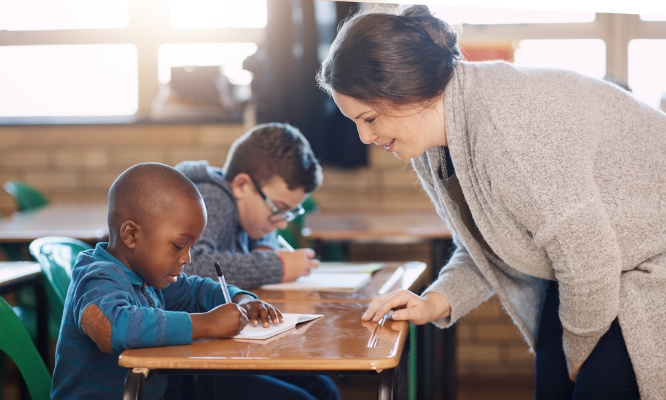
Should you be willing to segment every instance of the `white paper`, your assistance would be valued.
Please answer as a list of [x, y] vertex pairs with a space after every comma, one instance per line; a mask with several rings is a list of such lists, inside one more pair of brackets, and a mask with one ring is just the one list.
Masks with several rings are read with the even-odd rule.
[[234, 339], [266, 339], [296, 327], [296, 325], [323, 317], [323, 314], [309, 314], [287, 313], [282, 313], [284, 321], [280, 324], [276, 325], [271, 324], [267, 329], [260, 324], [255, 326], [250, 322], [238, 335], [234, 336]]

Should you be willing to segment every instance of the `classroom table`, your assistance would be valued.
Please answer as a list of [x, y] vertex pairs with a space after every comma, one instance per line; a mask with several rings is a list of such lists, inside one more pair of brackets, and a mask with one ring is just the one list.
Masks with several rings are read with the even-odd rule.
[[[414, 244], [427, 243], [430, 247], [430, 256], [429, 281], [433, 281], [450, 255], [451, 244], [451, 232], [446, 224], [433, 209], [426, 210], [405, 208], [399, 209], [361, 209], [348, 208], [328, 211], [324, 209], [317, 213], [308, 214], [302, 233], [304, 237], [313, 241], [318, 254], [322, 254], [323, 245], [330, 242], [345, 245], [350, 243], [397, 244]], [[455, 326], [444, 330], [434, 329], [434, 325], [428, 324], [427, 329], [421, 330], [419, 343], [426, 343], [420, 347], [429, 347], [420, 351], [425, 351], [425, 369], [433, 371], [431, 376], [422, 377], [426, 381], [419, 385], [419, 399], [429, 400], [434, 397], [433, 389], [435, 382], [440, 382], [443, 400], [455, 400], [456, 364], [456, 331]], [[444, 358], [436, 363], [432, 360], [442, 354]]]
[[36, 329], [37, 333], [36, 344], [38, 350], [48, 366], [49, 364], [49, 340], [48, 327], [49, 323], [48, 312], [48, 304], [47, 297], [42, 277], [41, 268], [37, 262], [23, 261], [0, 261], [0, 295], [3, 295], [15, 292], [21, 288], [26, 286], [30, 286], [34, 287], [37, 308], [36, 313]]
[[406, 322], [389, 320], [381, 328], [377, 323], [361, 322], [361, 316], [368, 303], [342, 302], [291, 301], [271, 302], [284, 312], [324, 314], [324, 317], [298, 326], [294, 329], [264, 340], [213, 339], [196, 341], [189, 345], [134, 349], [126, 350], [120, 355], [119, 365], [128, 369], [124, 390], [124, 399], [138, 399], [146, 378], [152, 373], [191, 374], [267, 374], [274, 375], [295, 373], [302, 374], [379, 374], [377, 399], [393, 399], [394, 392], [403, 393], [406, 380], [404, 376], [406, 359], [402, 354], [405, 349], [409, 326]]
[[108, 238], [107, 211], [107, 204], [103, 202], [55, 202], [38, 209], [22, 212], [16, 212], [11, 216], [0, 221], [0, 243], [27, 244], [38, 238], [46, 236], [63, 236], [77, 239], [93, 245]]
[[428, 278], [425, 273], [427, 267], [425, 263], [416, 261], [408, 262], [364, 262], [360, 263], [348, 262], [342, 264], [351, 265], [381, 264], [381, 268], [372, 274], [370, 281], [358, 290], [352, 291], [326, 291], [318, 290], [314, 291], [292, 290], [267, 290], [260, 288], [249, 289], [261, 299], [270, 302], [278, 300], [317, 301], [368, 302], [379, 294], [398, 289], [421, 290], [427, 285]]

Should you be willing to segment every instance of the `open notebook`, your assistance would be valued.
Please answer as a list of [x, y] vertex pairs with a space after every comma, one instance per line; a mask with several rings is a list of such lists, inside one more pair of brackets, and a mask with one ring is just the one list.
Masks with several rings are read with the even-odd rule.
[[292, 282], [286, 282], [275, 284], [262, 285], [260, 289], [269, 290], [279, 290], [290, 291], [295, 290], [318, 291], [354, 291], [365, 285], [370, 279], [371, 273], [355, 273], [357, 272], [347, 273], [323, 272], [313, 271], [310, 275], [301, 277]]
[[266, 290], [275, 290], [292, 291], [296, 290], [313, 291], [355, 291], [363, 286], [370, 280], [372, 273], [383, 267], [384, 263], [321, 263], [318, 269], [313, 270], [310, 275], [301, 277], [295, 281], [264, 285], [260, 288]]
[[283, 313], [283, 323], [276, 325], [271, 324], [268, 328], [265, 328], [261, 325], [255, 326], [251, 324], [246, 325], [245, 327], [238, 335], [234, 336], [234, 339], [266, 339], [294, 328], [299, 324], [314, 320], [324, 316], [321, 314], [307, 314], [287, 313]]

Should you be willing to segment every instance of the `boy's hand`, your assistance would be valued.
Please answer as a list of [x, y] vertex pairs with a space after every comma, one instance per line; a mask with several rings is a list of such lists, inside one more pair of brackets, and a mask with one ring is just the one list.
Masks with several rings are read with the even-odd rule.
[[234, 303], [221, 305], [205, 313], [191, 313], [190, 315], [192, 322], [192, 340], [203, 338], [229, 338], [238, 334], [247, 325], [249, 320], [246, 312], [244, 308]]
[[283, 263], [284, 274], [282, 281], [287, 282], [293, 281], [302, 276], [309, 275], [312, 269], [315, 269], [319, 267], [319, 260], [315, 259], [315, 253], [313, 249], [303, 248], [294, 251], [280, 250], [276, 250], [280, 257]]
[[236, 296], [237, 303], [242, 307], [243, 307], [253, 325], [256, 326], [261, 322], [263, 327], [268, 328], [272, 322], [275, 325], [283, 322], [283, 317], [280, 311], [270, 304], [260, 300], [258, 300], [250, 296], [245, 295], [243, 296]]

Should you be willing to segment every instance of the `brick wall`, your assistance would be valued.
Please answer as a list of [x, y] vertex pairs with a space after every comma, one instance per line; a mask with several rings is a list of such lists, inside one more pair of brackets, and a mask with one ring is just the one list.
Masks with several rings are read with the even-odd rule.
[[[173, 165], [184, 160], [207, 159], [214, 165], [222, 165], [230, 145], [247, 128], [242, 125], [139, 124], [135, 125], [31, 126], [0, 126], [0, 183], [12, 179], [24, 180], [36, 187], [53, 200], [105, 200], [108, 188], [118, 174], [128, 167], [139, 162], [155, 161]], [[380, 146], [370, 146], [369, 167], [357, 169], [324, 168], [324, 185], [315, 195], [322, 208], [331, 209], [352, 206], [371, 209], [380, 208], [387, 212], [408, 205], [413, 208], [430, 209], [432, 205], [418, 184], [416, 176], [409, 165], [388, 154]], [[458, 371], [461, 378], [501, 377], [530, 377], [533, 369], [533, 360], [518, 332], [496, 301], [490, 300], [459, 323]], [[350, 258], [361, 260], [421, 260], [427, 262], [430, 258], [428, 247], [356, 245], [349, 249]], [[0, 214], [7, 218], [14, 210], [14, 202], [4, 191], [0, 189]]]

